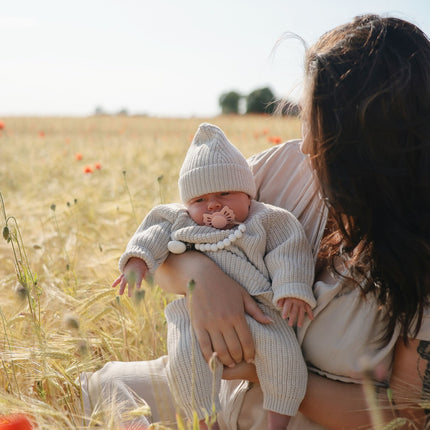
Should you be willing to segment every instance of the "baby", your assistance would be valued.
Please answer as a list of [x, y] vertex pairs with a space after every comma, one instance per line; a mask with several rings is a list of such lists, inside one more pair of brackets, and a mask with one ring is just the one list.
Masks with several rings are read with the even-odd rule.
[[[312, 310], [316, 303], [312, 291], [314, 264], [312, 253], [301, 224], [289, 211], [254, 200], [256, 188], [252, 173], [244, 157], [228, 140], [220, 128], [210, 124], [202, 124], [198, 128], [181, 168], [179, 180], [180, 197], [184, 204], [169, 204], [157, 206], [149, 212], [129, 242], [126, 250], [120, 259], [119, 266], [122, 273], [112, 286], [120, 285], [120, 295], [128, 284], [154, 273], [170, 253], [181, 253], [192, 248], [204, 253], [216, 262], [224, 272], [241, 284], [255, 299], [260, 307], [274, 322], [264, 325], [247, 316], [255, 345], [255, 366], [264, 396], [264, 408], [268, 410], [268, 429], [286, 429], [290, 416], [296, 414], [305, 393], [307, 381], [307, 370], [292, 325], [296, 322], [290, 312], [293, 307], [302, 320], [305, 313], [313, 319]], [[206, 428], [205, 419], [212, 414], [214, 402], [216, 414], [220, 408], [218, 395], [223, 369], [219, 362], [211, 370], [199, 349], [192, 351], [192, 344], [199, 345], [191, 328], [185, 297], [169, 303], [165, 310], [168, 326], [167, 344], [169, 360], [167, 369], [171, 391], [180, 408], [190, 420], [194, 409], [200, 421], [200, 428]], [[219, 429], [215, 415], [211, 429]], [[212, 395], [213, 380], [215, 384], [215, 400]], [[192, 367], [194, 367], [194, 387], [192, 387]]]

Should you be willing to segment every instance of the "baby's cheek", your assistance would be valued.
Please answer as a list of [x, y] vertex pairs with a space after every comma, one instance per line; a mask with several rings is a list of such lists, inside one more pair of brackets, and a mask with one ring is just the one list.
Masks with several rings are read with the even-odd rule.
[[203, 225], [203, 217], [201, 213], [197, 213], [196, 211], [188, 211], [191, 218], [191, 219], [199, 225]]

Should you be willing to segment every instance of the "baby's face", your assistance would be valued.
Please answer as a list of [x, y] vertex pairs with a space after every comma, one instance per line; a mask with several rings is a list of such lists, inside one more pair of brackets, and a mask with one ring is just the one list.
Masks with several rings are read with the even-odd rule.
[[[245, 221], [249, 212], [250, 198], [246, 193], [242, 192], [233, 191], [231, 192], [219, 192], [206, 194], [192, 199], [186, 203], [186, 207], [192, 219], [199, 225], [204, 225], [203, 218], [205, 214], [209, 215], [221, 211], [226, 205], [234, 212], [234, 221], [239, 223]], [[226, 229], [231, 227], [235, 224], [229, 223], [224, 228]]]

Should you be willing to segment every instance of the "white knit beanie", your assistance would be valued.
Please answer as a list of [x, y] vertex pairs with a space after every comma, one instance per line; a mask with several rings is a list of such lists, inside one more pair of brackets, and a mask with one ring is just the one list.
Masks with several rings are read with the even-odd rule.
[[181, 200], [185, 203], [193, 198], [210, 193], [226, 191], [242, 191], [254, 199], [256, 192], [256, 188], [253, 175], [246, 160], [239, 150], [231, 144], [221, 129], [211, 124], [205, 123], [199, 126], [188, 151], [181, 169], [178, 183]]

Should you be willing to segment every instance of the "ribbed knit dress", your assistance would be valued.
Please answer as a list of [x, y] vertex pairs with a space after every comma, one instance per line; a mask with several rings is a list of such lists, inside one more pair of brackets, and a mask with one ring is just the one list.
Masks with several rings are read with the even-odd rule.
[[[286, 415], [295, 415], [304, 396], [307, 382], [307, 370], [294, 331], [281, 317], [275, 303], [282, 297], [298, 298], [306, 302], [313, 308], [316, 304], [311, 288], [314, 272], [314, 263], [311, 249], [302, 226], [292, 214], [283, 209], [252, 200], [249, 215], [245, 222], [246, 232], [226, 249], [204, 252], [212, 259], [231, 277], [244, 287], [257, 301], [265, 313], [272, 319], [273, 323], [265, 325], [258, 323], [252, 317], [247, 318], [253, 337], [256, 351], [255, 358], [256, 369], [264, 395], [264, 408]], [[195, 409], [200, 420], [212, 413], [213, 404], [219, 410], [218, 394], [223, 366], [216, 360], [214, 369], [210, 369], [201, 352], [191, 326], [185, 298], [181, 298], [170, 303], [165, 310], [168, 326], [167, 342], [169, 359], [168, 372], [171, 389], [178, 406], [189, 419]], [[189, 216], [184, 206], [179, 204], [159, 205], [151, 210], [128, 243], [126, 250], [120, 259], [119, 265], [122, 272], [129, 258], [136, 257], [144, 259], [151, 274], [164, 262], [169, 252], [167, 246], [174, 231], [176, 240], [191, 244], [202, 243], [216, 243], [228, 237], [234, 230], [221, 230], [206, 226], [197, 225]]]

